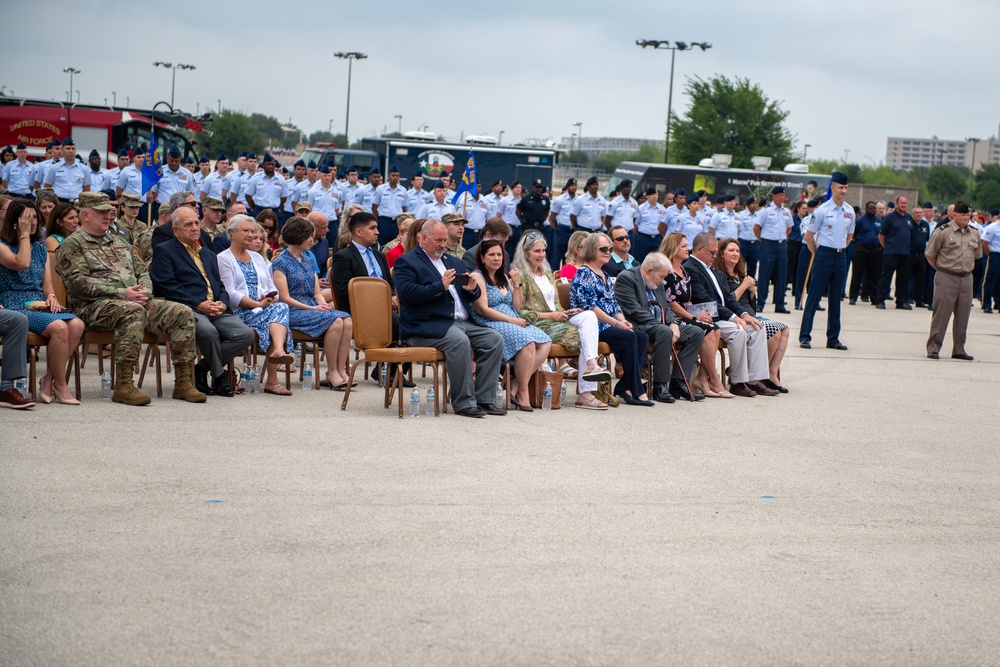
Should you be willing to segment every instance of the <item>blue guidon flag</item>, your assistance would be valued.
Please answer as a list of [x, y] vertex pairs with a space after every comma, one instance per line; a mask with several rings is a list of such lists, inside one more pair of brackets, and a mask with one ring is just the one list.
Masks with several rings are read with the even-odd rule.
[[162, 177], [162, 166], [159, 154], [155, 133], [151, 133], [151, 136], [149, 148], [145, 155], [141, 169], [142, 179], [142, 193], [143, 195], [153, 186], [158, 184]]
[[469, 192], [473, 198], [477, 195], [477, 175], [474, 153], [470, 150], [465, 170], [451, 203], [454, 205], [463, 192]]

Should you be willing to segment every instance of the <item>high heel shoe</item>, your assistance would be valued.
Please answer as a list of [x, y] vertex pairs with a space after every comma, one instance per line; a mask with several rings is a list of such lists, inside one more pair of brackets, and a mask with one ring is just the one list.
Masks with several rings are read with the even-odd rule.
[[[39, 383], [38, 396], [40, 401], [44, 404], [51, 404], [53, 401], [53, 395], [44, 393], [42, 388], [44, 380], [40, 380]], [[50, 389], [51, 392], [51, 386]]]
[[52, 398], [58, 403], [66, 405], [79, 405], [81, 404], [80, 400], [79, 400], [74, 397], [68, 399], [64, 399], [60, 398], [58, 394], [53, 393]]
[[521, 411], [528, 412], [532, 412], [535, 410], [528, 404], [522, 405], [515, 399], [511, 397], [511, 402], [515, 409]]

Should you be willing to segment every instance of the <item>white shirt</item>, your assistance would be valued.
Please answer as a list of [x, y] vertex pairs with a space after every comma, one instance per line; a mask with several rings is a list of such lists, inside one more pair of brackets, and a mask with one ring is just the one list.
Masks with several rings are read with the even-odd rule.
[[547, 276], [532, 275], [532, 277], [539, 289], [547, 305], [551, 311], [556, 311], [555, 303], [556, 293], [556, 289]]
[[[448, 288], [449, 293], [451, 294], [454, 300], [454, 316], [455, 320], [468, 320], [469, 316], [463, 305], [462, 301], [456, 287], [452, 284]], [[428, 254], [429, 259], [442, 276], [442, 278], [447, 269], [441, 257], [436, 259]]]

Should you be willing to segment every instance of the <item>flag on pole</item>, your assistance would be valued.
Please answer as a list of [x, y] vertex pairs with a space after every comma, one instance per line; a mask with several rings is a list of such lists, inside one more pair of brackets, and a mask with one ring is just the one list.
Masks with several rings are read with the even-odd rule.
[[150, 188], [158, 183], [162, 177], [162, 165], [160, 159], [155, 133], [151, 133], [151, 137], [149, 149], [146, 153], [141, 167], [142, 181], [142, 194], [144, 195]]
[[451, 203], [455, 205], [458, 199], [463, 192], [469, 192], [473, 198], [477, 195], [477, 175], [474, 154], [470, 149], [464, 174], [457, 188]]

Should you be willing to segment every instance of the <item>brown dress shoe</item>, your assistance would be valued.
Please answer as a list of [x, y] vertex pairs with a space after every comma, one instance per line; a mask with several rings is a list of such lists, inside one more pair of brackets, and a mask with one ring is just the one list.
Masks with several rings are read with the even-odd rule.
[[751, 389], [746, 383], [733, 383], [731, 386], [729, 391], [736, 396], [745, 397], [752, 397], [756, 396], [756, 392]]
[[761, 382], [756, 381], [747, 384], [750, 389], [758, 394], [768, 396], [776, 396], [780, 394], [780, 392], [776, 390], [773, 390], [765, 386]]

